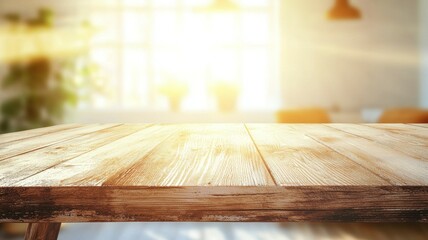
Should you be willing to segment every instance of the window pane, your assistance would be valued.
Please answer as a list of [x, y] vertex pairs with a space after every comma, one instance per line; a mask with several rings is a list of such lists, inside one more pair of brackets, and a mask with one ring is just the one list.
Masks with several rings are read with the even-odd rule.
[[146, 6], [148, 1], [149, 0], [122, 0], [124, 5], [127, 6]]
[[185, 82], [188, 86], [188, 92], [182, 103], [182, 110], [205, 110], [215, 106], [210, 88], [211, 84], [222, 81], [238, 84], [241, 88], [239, 108], [244, 109], [265, 109], [269, 103], [269, 93], [273, 80], [272, 66], [274, 62], [270, 53], [274, 28], [271, 21], [272, 0], [232, 0], [243, 7], [241, 12], [215, 12], [209, 13], [192, 10], [197, 6], [207, 6], [215, 0], [91, 0], [104, 7], [94, 9], [90, 17], [91, 22], [99, 29], [93, 40], [94, 49], [91, 54], [104, 73], [106, 84], [111, 91], [110, 104], [120, 104], [124, 107], [141, 108], [168, 109], [168, 99], [159, 92], [159, 86], [170, 80]]
[[177, 2], [179, 1], [175, 0], [152, 0], [154, 6], [157, 7], [175, 7], [177, 6]]
[[124, 42], [126, 43], [137, 44], [141, 44], [145, 42], [147, 37], [147, 25], [146, 18], [147, 18], [144, 13], [138, 12], [125, 12], [123, 15], [124, 20], [123, 24]]
[[176, 51], [166, 49], [158, 48], [153, 50], [153, 65], [155, 76], [155, 80], [157, 84], [161, 84], [169, 80], [177, 80], [179, 77], [179, 72], [180, 68], [176, 64], [179, 63], [177, 56]]
[[96, 27], [96, 33], [93, 38], [93, 44], [100, 44], [107, 43], [118, 42], [119, 38], [119, 31], [118, 18], [119, 16], [117, 12], [113, 11], [106, 11], [102, 12], [95, 12], [91, 14], [90, 19], [90, 23]]
[[209, 15], [210, 21], [208, 32], [210, 32], [210, 39], [215, 45], [221, 44], [225, 45], [230, 44], [236, 44], [238, 39], [238, 34], [237, 15], [233, 13], [220, 13], [216, 14]]
[[233, 82], [238, 83], [240, 79], [238, 75], [239, 68], [239, 64], [240, 60], [239, 60], [237, 51], [234, 49], [219, 49], [213, 52], [211, 58], [210, 63], [210, 67], [211, 71], [212, 81], [222, 81]]
[[153, 39], [153, 44], [172, 44], [176, 43], [177, 37], [177, 12], [173, 11], [159, 11], [154, 13]]
[[206, 66], [202, 67], [190, 67], [190, 63], [189, 66], [182, 71], [183, 80], [188, 86], [189, 90], [188, 94], [183, 103], [183, 110], [206, 110], [208, 105], [208, 101], [209, 95], [207, 83], [208, 83], [208, 70]]
[[208, 6], [213, 0], [184, 0], [184, 2], [185, 6], [194, 7]]
[[266, 109], [269, 103], [268, 101], [269, 97], [269, 85], [272, 81], [269, 74], [269, 58], [268, 51], [262, 48], [258, 49], [250, 49], [245, 51], [242, 57], [243, 69], [243, 80], [241, 100], [240, 104], [242, 109]]
[[156, 107], [164, 109], [167, 109], [168, 104], [167, 100], [167, 96], [161, 94], [159, 89], [167, 83], [171, 81], [173, 82], [178, 81], [182, 81], [182, 76], [181, 78], [179, 66], [177, 66], [178, 60], [176, 52], [170, 49], [155, 48], [153, 51], [152, 65], [153, 69], [153, 79], [155, 84], [156, 98]]
[[209, 16], [201, 14], [185, 13], [183, 16], [183, 23], [181, 35], [181, 38], [184, 43], [185, 44], [193, 46], [196, 44], [200, 46], [203, 45], [207, 47], [210, 41], [209, 28], [208, 22], [209, 24]]
[[146, 50], [145, 49], [131, 48], [125, 48], [123, 55], [123, 69], [122, 74], [121, 83], [123, 87], [123, 99], [125, 107], [144, 107], [148, 106], [148, 75], [147, 66], [148, 66]]
[[270, 39], [269, 22], [269, 15], [265, 13], [244, 13], [242, 18], [243, 32], [243, 39], [246, 44], [268, 44]]
[[117, 81], [118, 77], [118, 53], [116, 49], [104, 48], [95, 48], [91, 50], [90, 55], [95, 64], [99, 65], [101, 77], [104, 79], [104, 86], [108, 96], [105, 102], [101, 103], [95, 104], [97, 106], [116, 105], [118, 102], [118, 91], [117, 93], [118, 85]]
[[268, 5], [271, 0], [233, 0], [236, 2], [240, 5], [246, 7], [264, 7], [268, 6]]
[[117, 7], [117, 6], [121, 0], [91, 0], [87, 1], [89, 2], [95, 7], [101, 6], [104, 7]]

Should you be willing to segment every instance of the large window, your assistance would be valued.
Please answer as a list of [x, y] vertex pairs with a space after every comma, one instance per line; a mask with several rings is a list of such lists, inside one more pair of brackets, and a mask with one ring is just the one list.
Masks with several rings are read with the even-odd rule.
[[94, 61], [103, 69], [110, 96], [93, 103], [93, 107], [107, 107], [134, 108], [152, 110], [160, 110], [167, 109], [167, 99], [159, 93], [159, 86], [171, 80], [185, 82], [188, 87], [188, 93], [182, 104], [182, 110], [215, 110], [215, 103], [210, 92], [210, 85], [220, 82], [231, 82], [240, 87], [238, 110], [252, 110], [273, 108], [277, 97], [277, 38], [277, 0], [233, 0], [240, 9], [235, 11], [203, 11], [213, 1], [195, 0], [111, 0], [107, 1], [96, 1], [90, 13], [90, 22], [100, 30], [92, 40], [91, 55]]

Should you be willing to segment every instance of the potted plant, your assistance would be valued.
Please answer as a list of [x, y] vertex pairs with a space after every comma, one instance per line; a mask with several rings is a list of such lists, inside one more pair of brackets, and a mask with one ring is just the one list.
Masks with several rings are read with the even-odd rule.
[[239, 86], [235, 83], [226, 81], [220, 81], [211, 85], [211, 91], [215, 97], [216, 99], [218, 109], [222, 112], [231, 112], [236, 110], [236, 107], [240, 90]]
[[[64, 118], [68, 106], [74, 107], [84, 95], [94, 95], [92, 90], [101, 86], [100, 81], [97, 81], [97, 66], [93, 64], [85, 51], [68, 56], [57, 56], [50, 53], [42, 54], [42, 52], [36, 56], [21, 56], [18, 54], [13, 60], [4, 62], [7, 70], [6, 74], [2, 80], [1, 88], [7, 95], [2, 101], [0, 105], [1, 114], [0, 125], [0, 132], [10, 132], [48, 126], [60, 123]], [[21, 34], [31, 33], [33, 29], [37, 29], [45, 31], [49, 31], [53, 29], [54, 16], [52, 11], [48, 9], [40, 9], [37, 18], [26, 20], [22, 19], [18, 14], [8, 14], [4, 17], [12, 26], [16, 26], [19, 31], [23, 31]], [[22, 42], [23, 46], [29, 42]]]
[[182, 100], [188, 93], [188, 87], [187, 83], [177, 80], [169, 80], [162, 84], [159, 88], [160, 93], [168, 98], [169, 106], [171, 111], [178, 112], [180, 109]]

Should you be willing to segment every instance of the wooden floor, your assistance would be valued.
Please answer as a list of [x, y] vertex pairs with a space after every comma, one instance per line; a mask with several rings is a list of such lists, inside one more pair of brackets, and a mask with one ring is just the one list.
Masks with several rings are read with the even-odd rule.
[[[294, 223], [285, 223], [281, 224], [275, 223], [99, 223], [83, 224], [67, 224], [62, 227], [58, 240], [65, 240], [150, 240], [241, 240], [313, 240], [342, 240], [413, 240], [423, 240], [428, 239], [428, 224], [356, 224]], [[0, 240], [15, 240], [22, 239], [22, 236], [6, 237], [0, 235]]]

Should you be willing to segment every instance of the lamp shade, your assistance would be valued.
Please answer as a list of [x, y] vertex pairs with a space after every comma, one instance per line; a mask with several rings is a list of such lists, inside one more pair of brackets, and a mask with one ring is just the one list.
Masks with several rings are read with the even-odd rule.
[[348, 0], [335, 0], [335, 3], [328, 13], [328, 18], [332, 20], [354, 20], [359, 19], [361, 18], [361, 14], [359, 10], [351, 5]]

